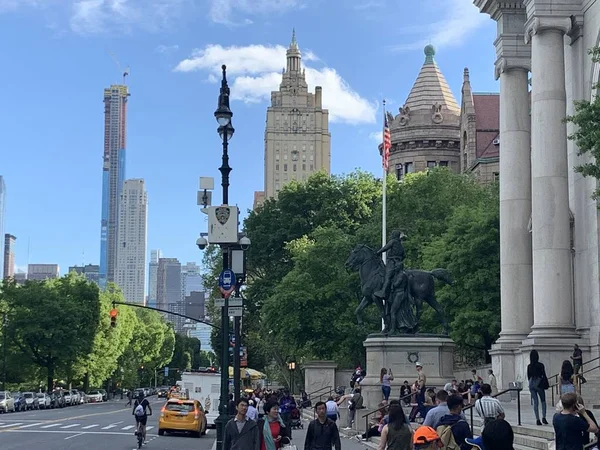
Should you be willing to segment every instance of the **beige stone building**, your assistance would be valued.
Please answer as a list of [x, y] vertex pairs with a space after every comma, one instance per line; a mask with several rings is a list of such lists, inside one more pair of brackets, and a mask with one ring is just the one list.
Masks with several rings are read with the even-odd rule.
[[282, 75], [282, 81], [278, 91], [273, 91], [271, 97], [271, 105], [267, 110], [265, 135], [264, 192], [255, 192], [255, 207], [267, 198], [275, 197], [282, 187], [293, 180], [304, 181], [313, 173], [319, 171], [330, 173], [330, 143], [331, 137], [328, 126], [330, 113], [322, 107], [322, 87], [316, 86], [314, 94], [309, 92], [304, 70], [301, 64], [301, 55], [294, 32], [287, 54], [287, 66]]
[[444, 76], [434, 59], [435, 53], [433, 46], [429, 45], [424, 48], [425, 61], [404, 105], [395, 117], [388, 112], [388, 119], [392, 136], [392, 148], [390, 154], [389, 173], [394, 173], [399, 180], [408, 173], [423, 171], [438, 166], [447, 167], [457, 173], [464, 172], [472, 173], [485, 184], [498, 178], [499, 168], [499, 95], [492, 93], [474, 93], [471, 88], [468, 69], [464, 70], [464, 78], [461, 93], [461, 106], [459, 106]]

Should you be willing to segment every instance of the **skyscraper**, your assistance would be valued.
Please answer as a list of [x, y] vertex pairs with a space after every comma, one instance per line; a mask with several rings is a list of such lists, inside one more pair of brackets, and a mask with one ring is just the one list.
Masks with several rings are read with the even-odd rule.
[[115, 275], [118, 249], [117, 240], [120, 196], [125, 178], [126, 134], [126, 119], [127, 103], [129, 95], [128, 87], [124, 85], [113, 85], [104, 90], [104, 112], [105, 116], [102, 194], [101, 240], [100, 259], [100, 287], [104, 288], [107, 282], [115, 282]]
[[[0, 175], [0, 236], [4, 236], [5, 207], [6, 193], [6, 187], [4, 179], [2, 175]], [[0, 267], [4, 268], [4, 252], [0, 252]]]
[[181, 267], [182, 279], [182, 297], [184, 298], [189, 295], [193, 292], [197, 292], [204, 291], [202, 276], [200, 270], [200, 266], [193, 262], [189, 262]]
[[[313, 172], [320, 171], [330, 174], [330, 143], [331, 137], [328, 127], [328, 110], [322, 108], [322, 87], [316, 86], [314, 94], [308, 92], [308, 85], [305, 78], [305, 71], [301, 66], [301, 55], [294, 31], [291, 43], [287, 51], [287, 66], [283, 73], [279, 90], [271, 93], [271, 105], [267, 111], [265, 142], [264, 197], [268, 198], [276, 196], [280, 189], [292, 180], [305, 181]], [[255, 203], [259, 204], [264, 196], [259, 192], [255, 194]]]
[[83, 266], [70, 266], [68, 272], [74, 272], [78, 274], [83, 275], [88, 281], [93, 282], [97, 284], [99, 283], [99, 265], [88, 264]]
[[4, 235], [4, 258], [3, 275], [3, 279], [11, 278], [14, 277], [15, 270], [14, 261], [14, 248], [16, 237], [8, 233]]
[[157, 308], [165, 310], [169, 310], [169, 304], [182, 304], [183, 300], [181, 285], [181, 263], [175, 258], [160, 258], [159, 260], [157, 274]]
[[146, 247], [147, 237], [146, 227], [147, 223], [147, 196], [143, 179], [128, 179], [124, 183], [120, 198], [117, 239], [118, 245], [116, 271], [116, 282], [123, 292], [125, 298], [128, 302], [145, 304]]
[[157, 307], [157, 282], [158, 264], [161, 257], [161, 252], [159, 249], [151, 250], [151, 256], [149, 266], [149, 272], [148, 281], [149, 285], [148, 294], [148, 306], [153, 307]]
[[42, 281], [47, 279], [58, 278], [60, 274], [59, 264], [28, 264], [28, 268], [27, 277], [28, 280], [35, 280]]

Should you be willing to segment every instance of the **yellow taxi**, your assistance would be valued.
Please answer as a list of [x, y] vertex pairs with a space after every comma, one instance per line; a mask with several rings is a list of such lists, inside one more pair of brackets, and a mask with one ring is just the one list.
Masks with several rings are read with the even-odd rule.
[[196, 400], [178, 399], [171, 398], [166, 402], [161, 411], [158, 428], [158, 434], [162, 436], [167, 432], [189, 432], [195, 437], [199, 437], [206, 434], [207, 427], [207, 423], [204, 411], [200, 402]]

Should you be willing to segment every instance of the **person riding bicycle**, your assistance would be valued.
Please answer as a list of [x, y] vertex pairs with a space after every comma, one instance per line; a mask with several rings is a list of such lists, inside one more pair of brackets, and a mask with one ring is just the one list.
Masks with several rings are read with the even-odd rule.
[[147, 417], [148, 415], [146, 410], [148, 409], [152, 415], [152, 409], [147, 399], [145, 399], [143, 393], [140, 393], [138, 399], [135, 401], [132, 414], [135, 416], [136, 422], [136, 428], [135, 435], [137, 436], [140, 431], [143, 436], [143, 441], [146, 442], [146, 431]]

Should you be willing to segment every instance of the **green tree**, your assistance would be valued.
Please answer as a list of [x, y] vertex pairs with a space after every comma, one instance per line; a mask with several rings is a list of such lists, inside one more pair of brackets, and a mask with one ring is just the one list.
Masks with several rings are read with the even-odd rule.
[[[497, 185], [482, 190], [481, 200], [475, 205], [461, 205], [455, 209], [449, 219], [446, 231], [440, 236], [434, 239], [422, 249], [424, 263], [426, 268], [445, 267], [453, 274], [456, 283], [452, 286], [438, 286], [436, 295], [448, 315], [451, 328], [451, 336], [462, 349], [481, 353], [490, 349], [493, 342], [497, 339], [500, 329], [500, 309], [499, 202]], [[424, 326], [433, 331], [441, 331], [432, 311], [429, 307], [424, 316]]]
[[97, 327], [100, 315], [99, 291], [97, 286], [72, 273], [61, 278], [42, 282], [30, 281], [21, 287], [9, 282], [3, 285], [2, 295], [7, 309], [7, 332], [12, 342], [23, 354], [46, 372], [48, 390], [53, 387], [56, 371], [74, 365], [76, 361], [92, 352]]
[[[600, 180], [600, 165], [598, 162], [600, 159], [600, 97], [595, 95], [592, 101], [583, 100], [574, 102], [574, 106], [575, 110], [573, 115], [566, 118], [566, 121], [572, 123], [576, 126], [576, 130], [568, 137], [575, 142], [578, 148], [578, 156], [589, 155], [590, 159], [589, 161], [575, 167], [575, 171], [580, 173], [585, 177], [590, 176]], [[588, 51], [594, 64], [600, 63], [600, 47], [594, 47]], [[593, 193], [593, 198], [597, 199], [600, 195], [600, 186]], [[593, 91], [597, 92], [600, 86], [597, 84], [592, 87]]]

